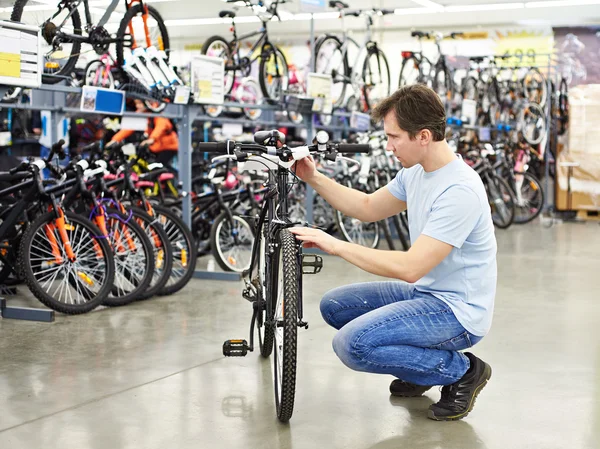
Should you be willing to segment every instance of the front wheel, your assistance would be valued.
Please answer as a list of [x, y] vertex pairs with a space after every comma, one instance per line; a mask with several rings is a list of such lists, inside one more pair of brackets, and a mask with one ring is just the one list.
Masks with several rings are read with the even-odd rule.
[[544, 192], [540, 181], [531, 173], [526, 172], [521, 174], [515, 174], [515, 184], [514, 188], [517, 201], [514, 222], [517, 224], [525, 224], [535, 219], [542, 211], [544, 204]]
[[293, 413], [295, 393], [297, 357], [298, 306], [300, 293], [301, 271], [298, 254], [298, 246], [293, 235], [287, 229], [280, 232], [280, 244], [273, 268], [272, 284], [275, 288], [271, 292], [274, 308], [273, 312], [274, 342], [274, 385], [277, 417], [282, 422], [288, 422]]
[[[37, 299], [52, 310], [67, 314], [79, 314], [91, 311], [105, 300], [113, 287], [115, 268], [112, 251], [107, 240], [93, 223], [71, 212], [65, 212], [63, 224], [53, 211], [40, 216], [27, 227], [19, 248], [19, 273], [24, 276], [26, 284]], [[67, 244], [61, 236], [60, 228], [63, 229], [74, 253], [74, 258], [69, 260]]]
[[503, 179], [496, 175], [491, 174], [485, 178], [485, 185], [492, 212], [492, 218], [494, 225], [501, 229], [506, 229], [512, 224], [515, 216], [516, 204], [515, 196], [507, 182]]
[[212, 226], [211, 231], [210, 243], [215, 258], [220, 267], [226, 271], [242, 272], [250, 268], [254, 238], [252, 230], [249, 224], [245, 219], [238, 215], [232, 213], [231, 218], [227, 212], [222, 212], [215, 220]]

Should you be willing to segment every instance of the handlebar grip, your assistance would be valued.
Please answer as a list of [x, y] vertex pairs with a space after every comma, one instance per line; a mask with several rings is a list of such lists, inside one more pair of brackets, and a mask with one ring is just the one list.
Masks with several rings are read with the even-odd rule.
[[421, 33], [417, 31], [412, 31], [411, 33], [411, 37], [416, 37], [420, 35]]
[[51, 149], [53, 152], [57, 152], [60, 151], [65, 144], [65, 142], [63, 138], [56, 143], [52, 145]]
[[233, 147], [233, 141], [227, 141], [225, 142], [201, 142], [197, 144], [198, 151], [203, 152], [212, 153], [227, 154], [229, 153], [229, 149]]
[[337, 150], [340, 153], [369, 153], [371, 149], [370, 145], [368, 144], [339, 144]]
[[83, 152], [92, 152], [100, 148], [100, 142], [95, 142], [83, 147], [81, 150]]
[[25, 162], [23, 162], [16, 167], [15, 167], [9, 170], [9, 174], [13, 175], [18, 173], [20, 172], [27, 171], [29, 164]]

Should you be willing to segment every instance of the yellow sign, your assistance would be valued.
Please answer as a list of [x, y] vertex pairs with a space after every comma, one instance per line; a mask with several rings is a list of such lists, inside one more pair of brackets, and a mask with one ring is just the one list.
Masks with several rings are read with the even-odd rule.
[[16, 78], [20, 77], [21, 73], [21, 58], [20, 54], [0, 53], [0, 76], [14, 77]]
[[501, 65], [510, 67], [515, 66], [538, 66], [542, 68], [549, 66], [549, 56], [553, 51], [553, 37], [542, 31], [510, 31], [506, 33], [497, 32], [496, 39], [496, 46], [495, 51], [496, 55], [512, 55], [510, 59], [497, 62]]
[[212, 96], [212, 81], [208, 80], [198, 80], [198, 97], [201, 98], [211, 98]]
[[203, 44], [188, 44], [184, 45], [184, 51], [189, 51], [202, 50]]

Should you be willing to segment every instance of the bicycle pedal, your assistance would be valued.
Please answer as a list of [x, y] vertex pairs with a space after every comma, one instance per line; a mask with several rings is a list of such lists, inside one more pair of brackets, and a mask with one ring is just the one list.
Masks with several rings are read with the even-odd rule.
[[226, 340], [223, 345], [223, 355], [229, 357], [243, 357], [247, 355], [249, 347], [246, 340]]
[[321, 272], [323, 265], [323, 260], [321, 256], [312, 254], [302, 254], [302, 274], [317, 274]]

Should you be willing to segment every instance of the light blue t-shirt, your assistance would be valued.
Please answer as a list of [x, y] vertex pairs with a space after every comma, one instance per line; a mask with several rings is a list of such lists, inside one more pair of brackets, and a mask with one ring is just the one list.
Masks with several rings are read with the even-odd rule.
[[407, 203], [409, 228], [412, 244], [422, 234], [452, 245], [452, 251], [441, 263], [415, 284], [417, 291], [427, 292], [448, 304], [463, 327], [472, 334], [482, 336], [487, 334], [491, 326], [496, 289], [497, 273], [496, 255], [497, 248], [490, 207], [484, 186], [478, 174], [461, 159], [456, 160], [433, 172], [425, 172], [421, 165], [401, 170], [387, 187], [395, 197]]

